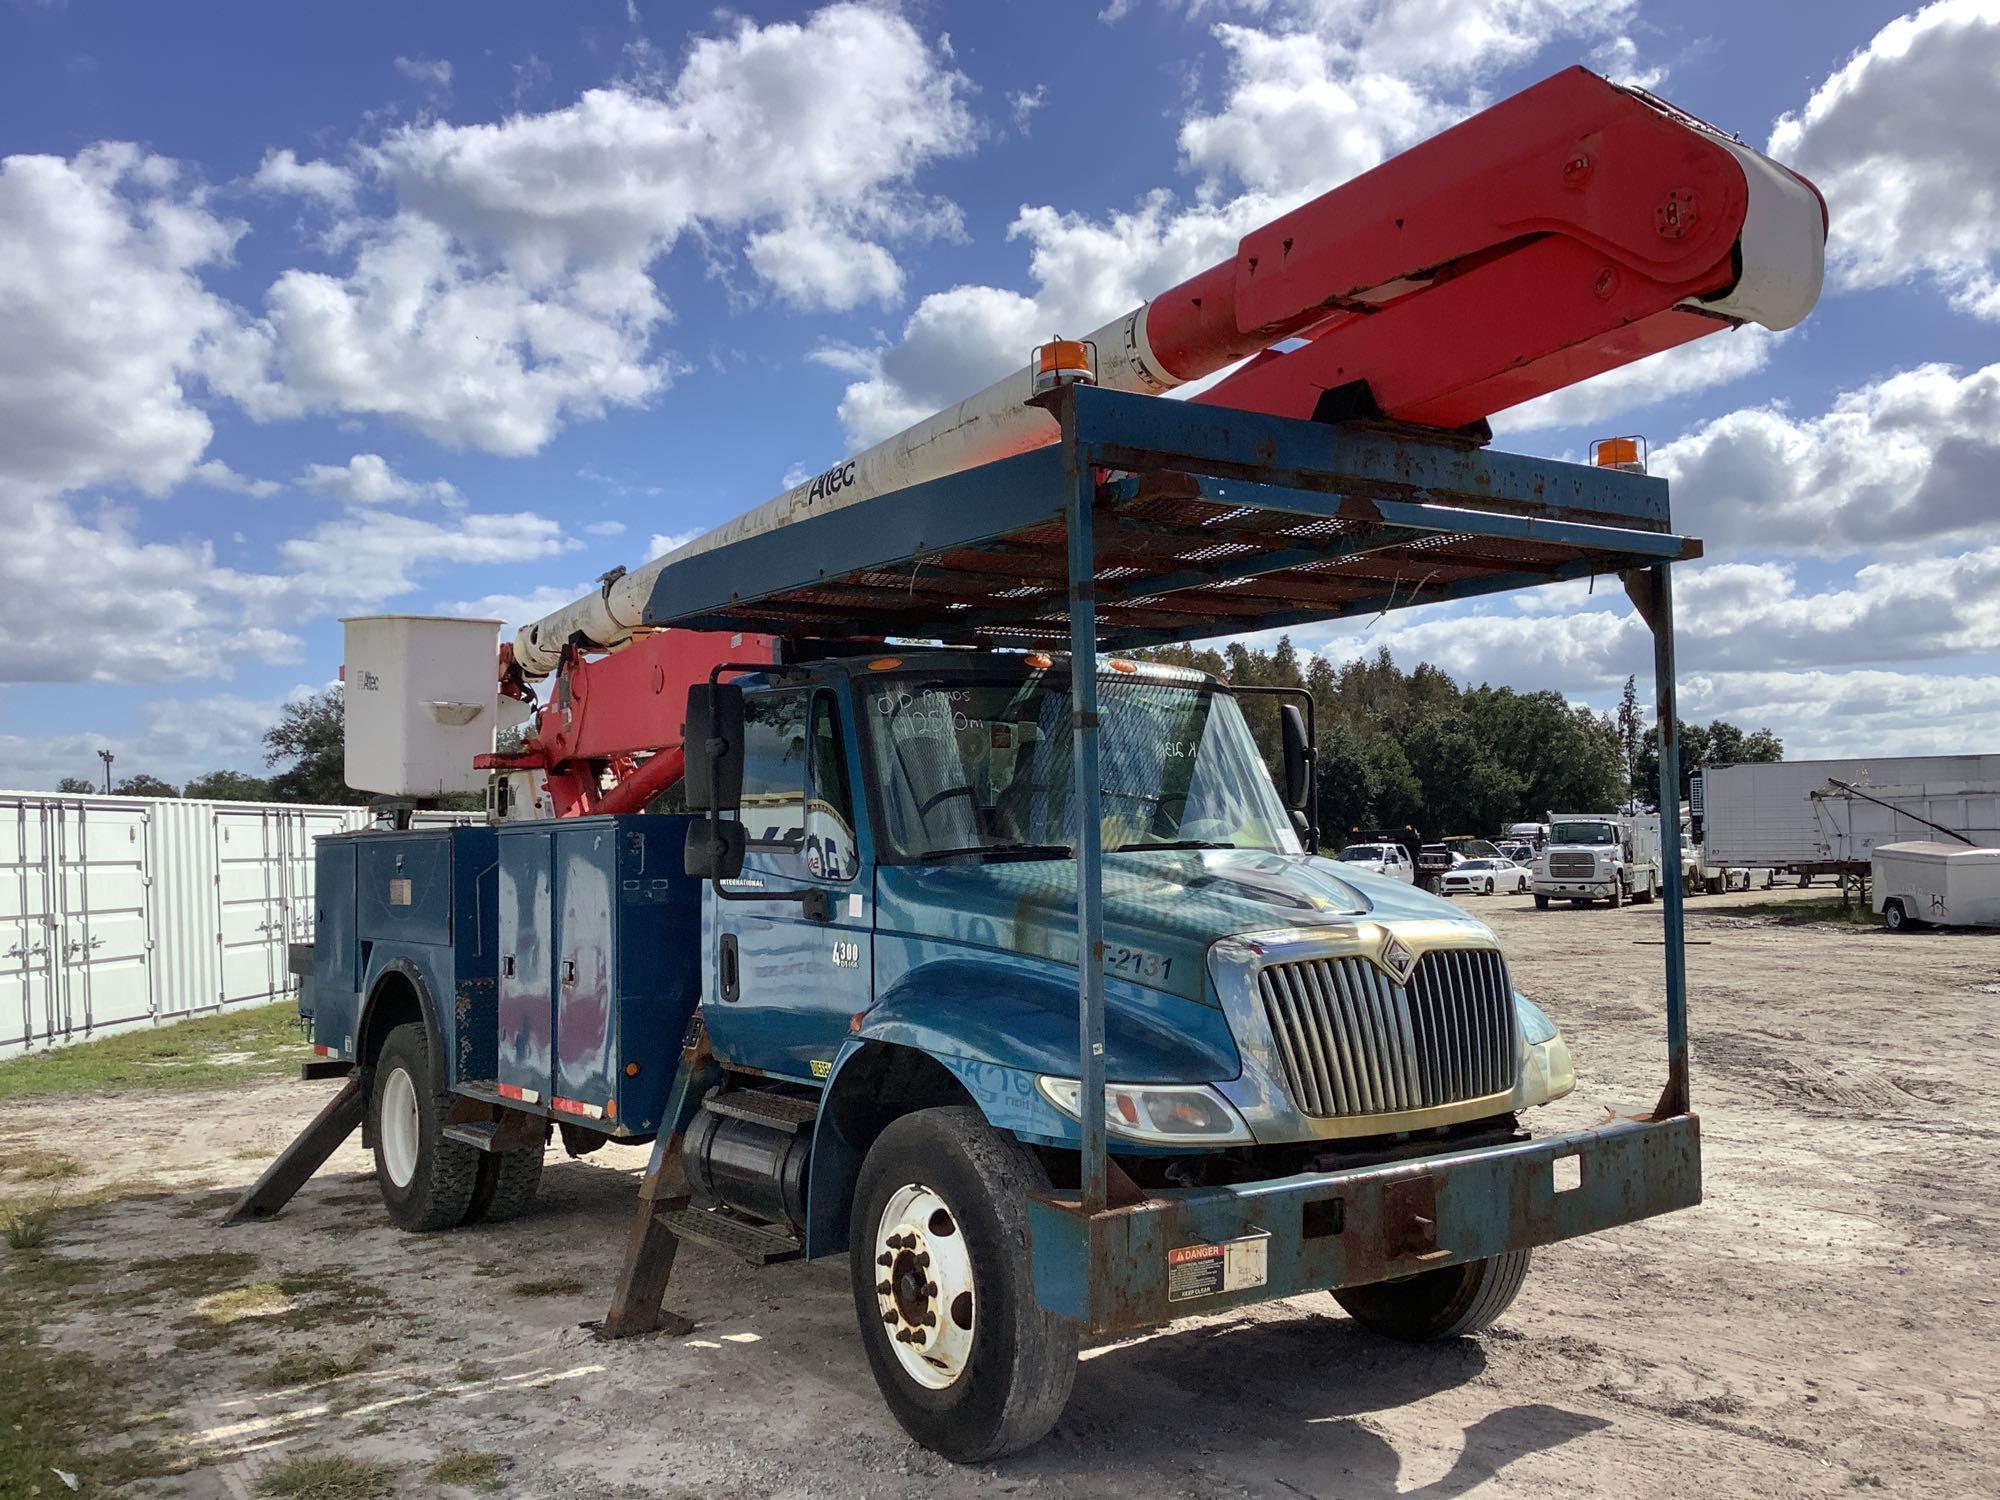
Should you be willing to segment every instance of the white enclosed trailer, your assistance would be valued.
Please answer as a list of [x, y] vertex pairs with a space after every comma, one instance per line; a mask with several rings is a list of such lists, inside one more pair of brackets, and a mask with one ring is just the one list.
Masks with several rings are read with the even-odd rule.
[[1697, 774], [1702, 846], [1711, 865], [1822, 873], [1861, 872], [1879, 844], [1938, 838], [1938, 828], [1949, 829], [1979, 845], [2000, 845], [2000, 754], [1836, 759], [1705, 767]]
[[1900, 930], [1913, 925], [1966, 926], [2000, 926], [2000, 847], [1974, 847], [1932, 840], [1876, 844], [1872, 857], [1873, 906], [1891, 929]]

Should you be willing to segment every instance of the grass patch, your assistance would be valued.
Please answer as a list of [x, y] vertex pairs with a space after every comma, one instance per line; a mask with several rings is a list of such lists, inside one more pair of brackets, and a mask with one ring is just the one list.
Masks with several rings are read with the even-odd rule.
[[146, 1300], [169, 1293], [192, 1298], [202, 1297], [226, 1289], [251, 1274], [259, 1264], [258, 1256], [248, 1252], [198, 1252], [174, 1256], [144, 1258], [130, 1263], [130, 1271], [144, 1278], [144, 1285], [129, 1295], [135, 1300]]
[[436, 1462], [430, 1470], [430, 1479], [437, 1485], [454, 1486], [489, 1492], [500, 1490], [500, 1475], [508, 1464], [507, 1456], [497, 1452], [469, 1452], [447, 1455]]
[[212, 1324], [223, 1325], [233, 1324], [244, 1320], [276, 1317], [295, 1311], [295, 1302], [274, 1282], [262, 1282], [214, 1293], [198, 1300], [194, 1309], [197, 1315]]
[[114, 1373], [81, 1355], [61, 1353], [41, 1344], [33, 1326], [0, 1305], [0, 1492], [9, 1496], [39, 1493], [50, 1497], [69, 1493], [51, 1471], [59, 1467], [79, 1476], [81, 1493], [101, 1493], [105, 1485], [170, 1473], [179, 1462], [146, 1442], [95, 1455], [83, 1452], [84, 1441], [123, 1435], [133, 1424], [121, 1410]]
[[508, 1290], [514, 1295], [524, 1297], [541, 1297], [568, 1295], [584, 1292], [587, 1284], [572, 1276], [556, 1276], [513, 1283]]
[[1868, 905], [1858, 902], [1843, 905], [1836, 897], [1823, 900], [1814, 899], [1757, 902], [1733, 906], [1718, 914], [1768, 919], [1778, 925], [1825, 924], [1872, 927], [1881, 925], [1881, 919]]
[[76, 1176], [84, 1172], [83, 1164], [68, 1156], [54, 1152], [37, 1152], [18, 1159], [5, 1170], [28, 1181], [56, 1182]]
[[57, 1211], [60, 1206], [60, 1195], [54, 1192], [35, 1199], [11, 1200], [0, 1207], [0, 1237], [11, 1251], [35, 1251], [44, 1246], [53, 1228]]
[[0, 1063], [0, 1102], [137, 1088], [192, 1088], [217, 1086], [291, 1073], [306, 1051], [293, 1004], [277, 1003], [104, 1038]]
[[258, 1493], [281, 1500], [371, 1500], [391, 1494], [398, 1472], [394, 1466], [333, 1454], [299, 1456], [266, 1470], [258, 1479]]
[[0, 1263], [0, 1285], [9, 1289], [33, 1292], [66, 1290], [100, 1278], [104, 1273], [105, 1262], [96, 1259], [64, 1257], [39, 1250], [20, 1250]]
[[360, 1372], [374, 1363], [379, 1346], [370, 1345], [343, 1359], [315, 1350], [293, 1351], [282, 1355], [263, 1372], [263, 1380], [273, 1387], [282, 1389], [320, 1384]]

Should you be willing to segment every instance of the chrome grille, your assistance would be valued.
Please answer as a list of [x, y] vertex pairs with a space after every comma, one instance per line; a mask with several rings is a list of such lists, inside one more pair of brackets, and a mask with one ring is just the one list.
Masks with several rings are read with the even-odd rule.
[[1304, 960], [1268, 966], [1258, 972], [1260, 995], [1292, 1097], [1303, 1113], [1315, 1116], [1346, 1116], [1428, 1109], [1510, 1090], [1514, 1074], [1513, 1003], [1503, 960], [1493, 949], [1435, 950], [1422, 956], [1405, 987], [1367, 958], [1347, 957]]
[[1557, 878], [1591, 878], [1595, 872], [1595, 856], [1587, 852], [1552, 852], [1549, 857], [1550, 876]]

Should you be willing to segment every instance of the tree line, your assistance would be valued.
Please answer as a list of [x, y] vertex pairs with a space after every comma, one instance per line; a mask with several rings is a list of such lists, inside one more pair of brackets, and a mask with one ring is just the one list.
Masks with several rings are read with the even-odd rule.
[[[1319, 825], [1329, 844], [1338, 845], [1352, 828], [1415, 828], [1429, 839], [1460, 833], [1490, 834], [1515, 821], [1542, 821], [1549, 812], [1613, 810], [1635, 800], [1644, 807], [1656, 806], [1657, 754], [1631, 678], [1618, 713], [1604, 714], [1570, 703], [1556, 691], [1526, 692], [1486, 684], [1462, 689], [1445, 671], [1424, 662], [1405, 672], [1386, 650], [1337, 666], [1319, 654], [1303, 661], [1287, 635], [1268, 651], [1235, 643], [1222, 650], [1169, 647], [1140, 654], [1162, 662], [1205, 670], [1242, 685], [1305, 688], [1313, 697], [1319, 748], [1315, 793]], [[1705, 727], [1680, 723], [1683, 796], [1692, 769], [1705, 762], [1782, 759], [1782, 742], [1766, 728], [1749, 733], [1719, 719]], [[1278, 745], [1277, 710], [1269, 701], [1250, 699], [1245, 713], [1266, 757], [1275, 761]]]
[[[1540, 821], [1549, 811], [1606, 811], [1635, 800], [1648, 808], [1656, 802], [1657, 751], [1632, 678], [1615, 713], [1603, 714], [1571, 704], [1555, 691], [1527, 692], [1487, 685], [1462, 689], [1443, 670], [1423, 662], [1404, 672], [1386, 648], [1338, 667], [1319, 654], [1303, 661], [1287, 635], [1268, 651], [1235, 643], [1222, 650], [1173, 647], [1138, 653], [1151, 659], [1207, 671], [1242, 685], [1305, 688], [1313, 696], [1319, 741], [1316, 795], [1320, 827], [1333, 845], [1351, 828], [1411, 826], [1431, 838], [1457, 833], [1491, 833], [1514, 821]], [[343, 701], [338, 687], [285, 705], [278, 722], [262, 736], [268, 775], [218, 769], [179, 786], [141, 771], [112, 784], [117, 795], [356, 805], [369, 800], [343, 781]], [[1717, 720], [1679, 726], [1682, 790], [1698, 765], [1780, 760], [1784, 746], [1767, 728], [1751, 731]], [[1276, 708], [1268, 700], [1248, 699], [1245, 713], [1265, 755], [1276, 762], [1279, 732]], [[70, 777], [57, 790], [89, 794], [100, 787], [83, 777]]]

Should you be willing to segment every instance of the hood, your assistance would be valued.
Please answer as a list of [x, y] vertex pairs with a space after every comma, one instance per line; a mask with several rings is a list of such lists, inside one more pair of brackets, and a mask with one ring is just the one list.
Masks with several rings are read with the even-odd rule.
[[[1346, 869], [1325, 858], [1244, 850], [1108, 853], [1104, 858], [1104, 917], [1107, 973], [1191, 999], [1206, 999], [1205, 962], [1207, 947], [1222, 937], [1281, 929], [1336, 929], [1360, 919], [1454, 919], [1476, 927], [1458, 907], [1393, 879]], [[1076, 964], [1076, 862], [1069, 860], [979, 862], [970, 858], [938, 865], [883, 867], [877, 871], [877, 931], [1002, 950]]]

